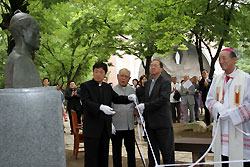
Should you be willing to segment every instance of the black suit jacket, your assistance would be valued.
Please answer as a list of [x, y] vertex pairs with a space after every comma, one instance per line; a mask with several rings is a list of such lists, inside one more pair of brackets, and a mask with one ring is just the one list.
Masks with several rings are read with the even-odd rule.
[[211, 85], [212, 79], [209, 79], [208, 82], [208, 86], [205, 86], [204, 84], [205, 80], [203, 77], [199, 83], [199, 89], [202, 93], [202, 101], [205, 102], [206, 100], [207, 95]]
[[104, 114], [103, 111], [99, 110], [101, 104], [111, 106], [111, 102], [117, 103], [120, 104], [126, 104], [130, 103], [127, 96], [119, 96], [112, 88], [109, 84], [102, 82], [102, 86], [103, 98], [101, 98], [101, 95], [99, 89], [100, 89], [97, 82], [93, 80], [91, 80], [81, 84], [81, 99], [83, 103], [84, 111], [83, 129], [83, 133], [85, 137], [94, 137], [96, 138], [101, 137], [103, 131], [106, 127], [110, 137], [111, 135], [111, 127], [112, 117], [113, 116]]
[[161, 76], [159, 76], [153, 88], [150, 97], [149, 94], [150, 85], [152, 81], [152, 79], [148, 80], [145, 84], [145, 109], [143, 115], [145, 119], [146, 122], [151, 129], [157, 129], [168, 128], [172, 127], [172, 118], [170, 104], [170, 98], [171, 86], [170, 82]]
[[[66, 90], [65, 95], [65, 99], [68, 100], [67, 106], [67, 110], [70, 111], [73, 109], [74, 110], [77, 112], [81, 112], [82, 108], [80, 101], [80, 89], [76, 88], [74, 89], [69, 88], [69, 89]], [[71, 96], [72, 94], [73, 89], [74, 91], [76, 90], [77, 91], [77, 95]]]

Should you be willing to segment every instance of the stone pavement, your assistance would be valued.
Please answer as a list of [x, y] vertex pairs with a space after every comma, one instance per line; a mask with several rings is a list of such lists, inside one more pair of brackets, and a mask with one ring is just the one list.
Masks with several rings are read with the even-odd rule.
[[[69, 156], [72, 156], [72, 157], [65, 157], [67, 158], [67, 164], [69, 164], [69, 162], [68, 161], [79, 161], [80, 158], [81, 159], [83, 160], [84, 153], [79, 153], [78, 156], [79, 160], [75, 160], [73, 157], [73, 154], [72, 150], [73, 150], [73, 135], [70, 135], [70, 130], [69, 121], [65, 122], [64, 121], [65, 130], [66, 132], [64, 136], [65, 140], [65, 145], [66, 153], [69, 152], [72, 152], [72, 153], [72, 154], [70, 153]], [[190, 152], [175, 151], [175, 157], [176, 163], [188, 163], [192, 162], [192, 153]], [[137, 130], [137, 126], [135, 126], [136, 134], [136, 140], [142, 152], [143, 149], [144, 156], [147, 160], [147, 143], [144, 141], [141, 142], [143, 143], [140, 143]], [[179, 129], [182, 127], [183, 127], [183, 122], [182, 120], [181, 124], [174, 124], [175, 138], [179, 138], [182, 133]], [[213, 161], [213, 153], [209, 153], [206, 157], [204, 161], [209, 162]], [[138, 160], [142, 167], [143, 165], [142, 160], [141, 162], [140, 157], [137, 147], [136, 149], [136, 154], [137, 162]], [[123, 145], [123, 149], [122, 154], [123, 158], [127, 157], [125, 148]], [[108, 155], [112, 155], [112, 144], [110, 141], [110, 154]], [[191, 138], [192, 133], [188, 131], [187, 136], [188, 134]], [[112, 166], [112, 161], [111, 159], [109, 165]], [[68, 167], [71, 167], [71, 165], [68, 165]], [[83, 165], [84, 164], [80, 165], [83, 166]]]

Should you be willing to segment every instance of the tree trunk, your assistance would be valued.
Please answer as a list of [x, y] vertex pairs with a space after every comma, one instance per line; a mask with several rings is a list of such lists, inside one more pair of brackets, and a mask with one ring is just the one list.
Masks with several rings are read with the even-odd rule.
[[215, 70], [215, 64], [218, 58], [221, 51], [222, 47], [224, 43], [224, 39], [222, 38], [220, 42], [215, 56], [213, 57], [211, 57], [211, 63], [209, 75], [209, 78], [212, 78]]
[[198, 36], [199, 35], [196, 35], [196, 39], [195, 43], [196, 49], [198, 56], [198, 60], [200, 67], [200, 73], [202, 73], [202, 71], [204, 68], [203, 63], [202, 50], [201, 41]]
[[147, 56], [146, 59], [145, 72], [146, 75], [149, 76], [149, 67], [151, 63], [152, 55], [151, 56]]

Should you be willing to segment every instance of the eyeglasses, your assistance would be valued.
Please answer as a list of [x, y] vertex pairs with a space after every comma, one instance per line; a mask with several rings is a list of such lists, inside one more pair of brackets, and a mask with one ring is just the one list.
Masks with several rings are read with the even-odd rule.
[[125, 78], [129, 78], [129, 76], [127, 75], [119, 75], [120, 77]]
[[151, 69], [153, 67], [159, 67], [159, 65], [157, 64], [150, 64]]

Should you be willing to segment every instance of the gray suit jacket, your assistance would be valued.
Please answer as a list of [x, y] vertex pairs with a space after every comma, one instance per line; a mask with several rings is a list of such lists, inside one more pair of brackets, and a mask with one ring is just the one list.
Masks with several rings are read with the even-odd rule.
[[188, 88], [189, 92], [187, 94], [185, 88], [184, 89], [183, 85], [181, 85], [180, 95], [182, 96], [182, 104], [184, 105], [188, 104], [190, 105], [194, 105], [195, 103], [194, 97], [195, 91], [195, 86], [193, 85]]

